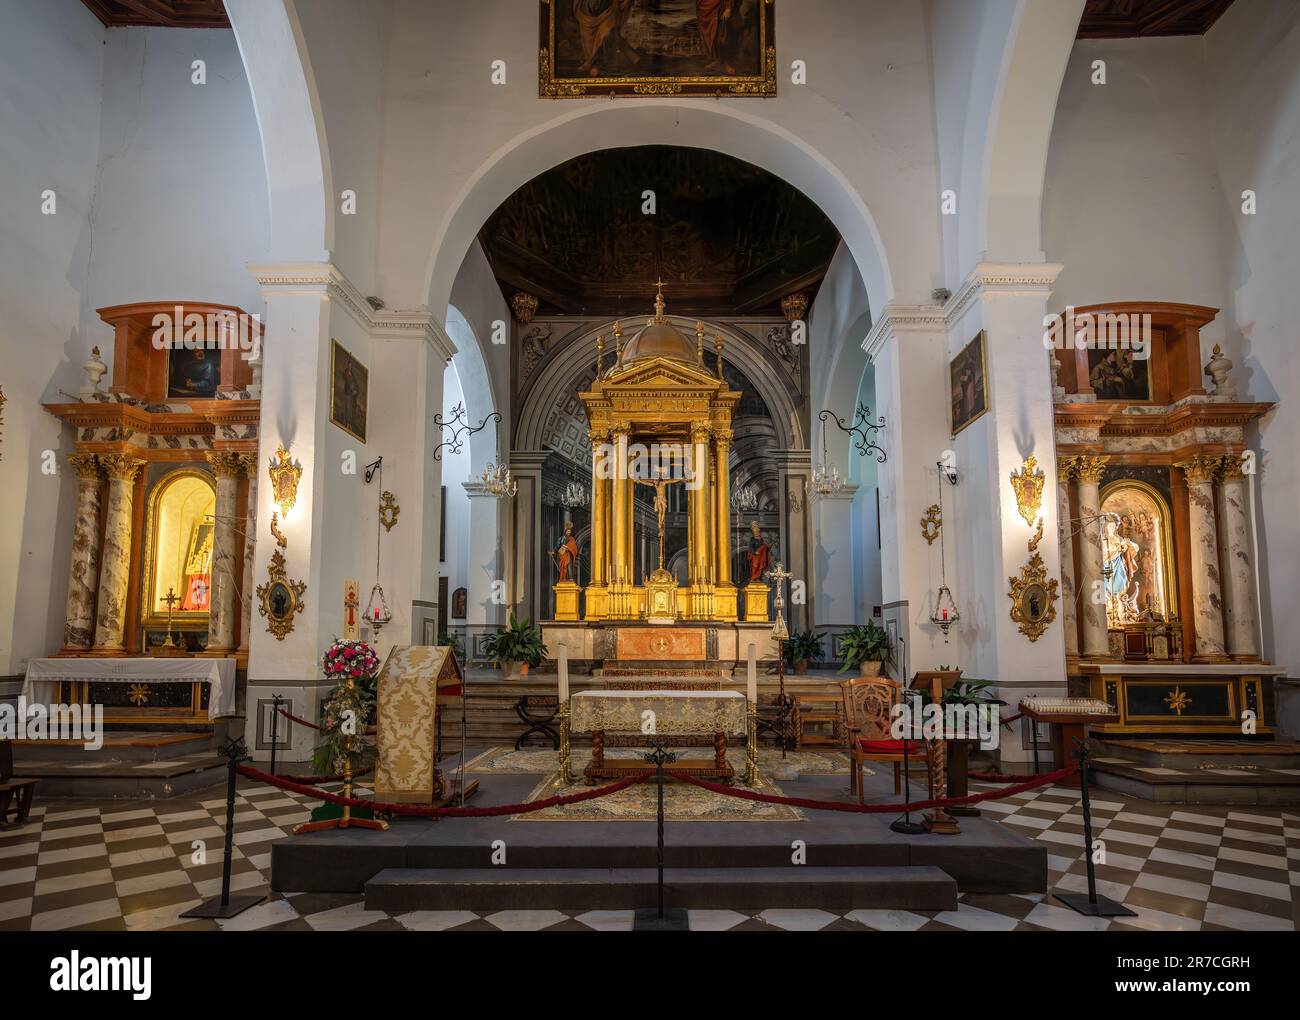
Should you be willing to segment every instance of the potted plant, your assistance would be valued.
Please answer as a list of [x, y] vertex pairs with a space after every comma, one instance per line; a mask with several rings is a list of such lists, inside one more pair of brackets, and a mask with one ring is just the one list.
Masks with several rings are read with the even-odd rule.
[[465, 663], [463, 647], [459, 634], [451, 632], [442, 634], [437, 642], [441, 646], [449, 646], [452, 650], [453, 654], [458, 662], [463, 666]]
[[540, 628], [533, 625], [531, 618], [522, 622], [512, 613], [507, 627], [499, 629], [496, 634], [488, 636], [484, 643], [484, 650], [502, 669], [507, 677], [526, 677], [529, 666], [538, 666], [548, 651], [542, 642]]
[[[968, 736], [960, 739], [950, 738], [946, 740], [947, 750], [947, 795], [951, 797], [965, 797], [969, 791], [969, 766], [970, 754], [979, 741], [976, 737]], [[1007, 704], [995, 697], [990, 689], [996, 683], [991, 680], [961, 677], [944, 693], [942, 704], [989, 706]], [[980, 815], [977, 808], [957, 806], [949, 809], [950, 813], [960, 816]]]
[[821, 661], [824, 657], [823, 636], [812, 629], [805, 631], [792, 633], [786, 642], [786, 651], [796, 674], [806, 674], [810, 661]]
[[840, 672], [858, 669], [861, 676], [879, 676], [884, 663], [891, 660], [887, 633], [871, 619], [865, 626], [854, 625], [841, 635], [839, 641], [839, 652], [844, 657]]

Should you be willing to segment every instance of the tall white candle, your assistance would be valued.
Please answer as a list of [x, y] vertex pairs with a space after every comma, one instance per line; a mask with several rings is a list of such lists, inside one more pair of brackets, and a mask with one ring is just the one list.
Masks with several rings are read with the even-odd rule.
[[558, 696], [561, 704], [567, 704], [569, 697], [568, 654], [566, 645], [561, 643], [558, 647], [557, 669], [558, 677]]
[[752, 642], [748, 644], [747, 667], [747, 697], [751, 704], [757, 704], [757, 681], [756, 658], [756, 644]]

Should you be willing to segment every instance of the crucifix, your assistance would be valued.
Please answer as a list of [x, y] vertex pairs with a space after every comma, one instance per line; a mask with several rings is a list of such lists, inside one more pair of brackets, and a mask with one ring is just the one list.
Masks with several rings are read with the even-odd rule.
[[657, 516], [658, 526], [659, 556], [659, 569], [664, 570], [665, 534], [665, 522], [668, 503], [667, 504], [666, 491], [668, 486], [686, 482], [685, 478], [671, 479], [665, 479], [660, 471], [653, 480], [649, 481], [633, 478], [635, 484], [652, 487], [655, 491], [653, 506]]
[[169, 587], [167, 594], [159, 599], [167, 605], [168, 614], [167, 621], [167, 632], [166, 639], [162, 647], [167, 648], [174, 648], [176, 646], [172, 638], [172, 614], [174, 605], [181, 600], [176, 595], [173, 587]]
[[784, 686], [784, 642], [789, 636], [784, 616], [784, 583], [795, 575], [785, 570], [780, 560], [764, 574], [764, 578], [775, 583], [774, 605], [776, 620], [772, 634], [777, 643], [779, 692], [777, 702], [778, 714], [771, 726], [780, 739], [783, 761], [792, 735], [793, 711], [793, 701], [787, 696]]

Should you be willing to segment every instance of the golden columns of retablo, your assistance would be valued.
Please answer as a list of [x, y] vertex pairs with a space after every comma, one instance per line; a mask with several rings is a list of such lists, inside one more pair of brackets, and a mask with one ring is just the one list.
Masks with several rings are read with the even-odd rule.
[[718, 433], [715, 437], [717, 483], [714, 498], [716, 542], [716, 580], [718, 584], [731, 584], [730, 568], [729, 527], [730, 517], [729, 452], [730, 436]]
[[588, 433], [592, 452], [591, 536], [590, 545], [591, 565], [590, 584], [603, 585], [608, 582], [608, 550], [606, 540], [608, 505], [608, 483], [602, 476], [601, 464], [603, 459], [602, 450], [606, 439], [602, 434], [593, 431]]
[[616, 583], [627, 581], [628, 524], [629, 512], [627, 467], [628, 435], [625, 430], [620, 429], [613, 432], [614, 454], [614, 469], [611, 481], [613, 492], [613, 545], [610, 581]]

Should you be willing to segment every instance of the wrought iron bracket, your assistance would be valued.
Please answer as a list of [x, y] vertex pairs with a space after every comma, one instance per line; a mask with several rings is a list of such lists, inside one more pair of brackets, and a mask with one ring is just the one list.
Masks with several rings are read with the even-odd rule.
[[458, 454], [462, 451], [465, 440], [484, 429], [489, 419], [499, 425], [502, 419], [500, 412], [493, 412], [487, 416], [476, 426], [471, 427], [468, 423], [466, 411], [463, 403], [458, 403], [453, 409], [451, 419], [443, 420], [441, 413], [435, 416], [434, 423], [445, 435], [450, 429], [450, 438], [445, 440], [436, 447], [433, 454], [433, 460], [441, 460], [441, 448], [448, 447], [451, 454]]
[[885, 450], [878, 445], [868, 433], [876, 434], [887, 425], [884, 416], [879, 416], [875, 424], [871, 424], [871, 410], [865, 403], [860, 403], [857, 407], [852, 426], [848, 425], [829, 409], [823, 409], [817, 417], [824, 423], [829, 419], [843, 432], [854, 437], [854, 445], [861, 456], [873, 451], [877, 456], [877, 463], [885, 463], [887, 456]]

